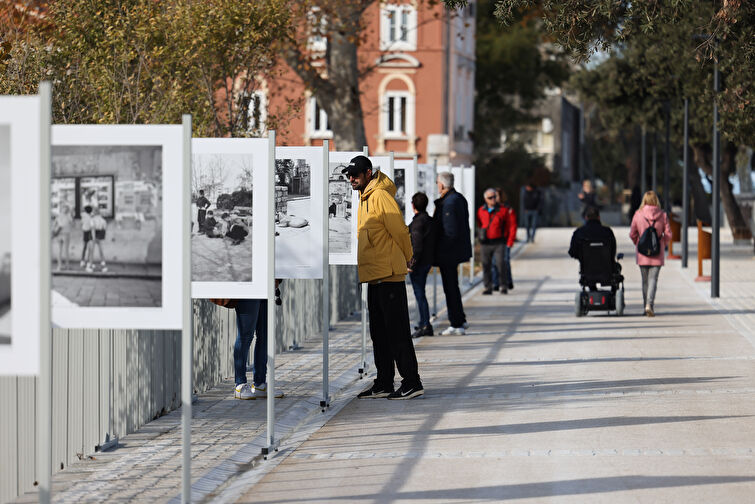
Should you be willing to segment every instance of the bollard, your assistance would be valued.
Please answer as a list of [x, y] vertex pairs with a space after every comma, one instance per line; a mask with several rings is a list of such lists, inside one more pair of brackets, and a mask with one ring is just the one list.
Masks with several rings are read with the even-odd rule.
[[711, 276], [703, 276], [703, 259], [711, 259], [711, 233], [703, 230], [703, 222], [697, 219], [698, 237], [698, 250], [697, 254], [698, 262], [698, 275], [695, 279], [695, 281], [702, 282], [711, 281]]
[[670, 220], [670, 226], [671, 230], [672, 238], [669, 244], [669, 250], [668, 259], [681, 259], [681, 255], [674, 254], [673, 250], [673, 246], [674, 242], [681, 242], [681, 222], [677, 218], [675, 214], [671, 213], [669, 214]]

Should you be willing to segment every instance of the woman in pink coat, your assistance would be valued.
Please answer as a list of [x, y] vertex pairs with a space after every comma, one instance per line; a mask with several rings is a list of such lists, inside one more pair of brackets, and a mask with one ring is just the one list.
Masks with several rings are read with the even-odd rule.
[[644, 231], [651, 226], [655, 227], [660, 244], [660, 252], [655, 256], [650, 257], [637, 252], [636, 259], [641, 271], [643, 299], [646, 316], [654, 317], [654, 303], [660, 269], [664, 264], [665, 250], [672, 238], [669, 219], [660, 206], [658, 197], [654, 191], [650, 190], [645, 193], [640, 207], [633, 217], [630, 230], [630, 238], [636, 247]]

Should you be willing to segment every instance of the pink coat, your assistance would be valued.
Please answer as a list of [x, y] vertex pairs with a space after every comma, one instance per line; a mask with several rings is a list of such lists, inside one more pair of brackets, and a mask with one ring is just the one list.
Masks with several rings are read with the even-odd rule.
[[654, 257], [649, 257], [636, 252], [636, 261], [639, 266], [663, 266], [665, 259], [665, 249], [670, 242], [672, 237], [669, 220], [665, 213], [660, 207], [656, 206], [646, 205], [635, 213], [631, 224], [630, 233], [630, 238], [636, 246], [642, 233], [648, 228], [653, 221], [661, 244], [661, 253]]

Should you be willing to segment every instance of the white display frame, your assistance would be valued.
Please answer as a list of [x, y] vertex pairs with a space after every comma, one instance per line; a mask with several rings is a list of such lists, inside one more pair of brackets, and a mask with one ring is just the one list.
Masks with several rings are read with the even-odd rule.
[[[435, 194], [437, 190], [436, 182], [435, 177], [436, 179], [435, 166], [432, 164], [418, 164], [416, 174], [416, 183], [417, 187], [415, 192], [422, 191], [428, 196], [428, 203], [427, 212], [431, 217], [434, 213], [434, 206]], [[419, 173], [423, 171], [430, 181], [429, 186], [427, 187], [419, 187]]]
[[389, 177], [392, 182], [394, 177], [393, 170], [393, 157], [391, 152], [391, 155], [368, 156], [368, 158], [371, 162], [373, 167], [373, 177], [378, 170], [383, 173]]
[[57, 125], [52, 127], [52, 146], [106, 146], [111, 145], [134, 146], [162, 146], [162, 213], [163, 217], [162, 232], [162, 298], [160, 307], [104, 307], [52, 306], [52, 321], [54, 327], [77, 329], [150, 329], [179, 330], [182, 325], [182, 300], [178, 293], [182, 292], [182, 261], [175, 259], [183, 256], [183, 221], [190, 217], [184, 214], [182, 199], [190, 197], [190, 180], [183, 181], [183, 127], [179, 125]]
[[[336, 252], [329, 251], [329, 264], [334, 265], [357, 265], [357, 254], [358, 248], [357, 244], [358, 224], [358, 213], [360, 193], [351, 189], [352, 205], [351, 240], [350, 247], [350, 251], [346, 253]], [[331, 163], [337, 163], [347, 165], [356, 156], [365, 155], [360, 151], [331, 151], [329, 154], [329, 164], [326, 171], [329, 177]]]
[[[45, 241], [35, 225], [41, 221], [42, 176], [41, 101], [39, 96], [0, 96], [0, 125], [9, 127], [10, 168], [11, 234], [11, 279], [10, 344], [0, 344], [0, 375], [31, 376], [40, 374], [40, 335], [42, 331], [41, 320], [48, 320], [41, 311], [49, 308], [46, 303], [38, 302], [42, 297], [40, 288], [41, 274], [42, 247], [49, 247], [49, 238]], [[23, 303], [13, 302], [15, 300], [27, 300]]]
[[[280, 279], [323, 279], [323, 258], [324, 252], [322, 240], [324, 231], [323, 212], [326, 196], [323, 192], [325, 169], [323, 165], [323, 146], [308, 147], [294, 146], [278, 146], [275, 150], [275, 159], [305, 159], [310, 165], [310, 191], [311, 205], [308, 217], [311, 234], [310, 239], [314, 245], [311, 249], [311, 253], [307, 254], [307, 264], [288, 264], [281, 256], [284, 251], [280, 243], [276, 243], [275, 278]], [[305, 246], [304, 242], [299, 245]]]
[[221, 282], [193, 281], [191, 286], [192, 298], [249, 299], [261, 299], [267, 297], [268, 263], [266, 253], [268, 240], [271, 233], [271, 222], [267, 215], [268, 193], [271, 160], [269, 158], [270, 147], [268, 138], [192, 138], [192, 156], [199, 154], [247, 154], [252, 156], [253, 186], [253, 210], [252, 241], [253, 251], [252, 262], [249, 266], [252, 270], [252, 280], [245, 282], [225, 281]]
[[396, 169], [404, 169], [404, 187], [405, 191], [404, 206], [405, 223], [408, 225], [412, 221], [414, 214], [411, 199], [413, 195], [417, 192], [417, 164], [416, 157], [409, 159], [394, 159], [394, 175]]

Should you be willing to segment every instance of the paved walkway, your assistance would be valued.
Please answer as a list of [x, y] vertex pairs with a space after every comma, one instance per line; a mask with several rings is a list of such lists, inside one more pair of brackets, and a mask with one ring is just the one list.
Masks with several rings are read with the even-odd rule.
[[640, 281], [626, 229], [617, 229], [627, 282], [627, 317], [593, 315], [578, 320], [573, 314], [573, 300], [577, 282], [577, 263], [564, 256], [570, 230], [546, 230], [514, 263], [516, 289], [508, 296], [474, 296], [466, 305], [472, 326], [466, 336], [425, 338], [416, 345], [426, 392], [422, 399], [410, 401], [351, 400], [321, 428], [312, 430], [312, 436], [282, 445], [280, 456], [246, 473], [218, 495], [218, 502], [495, 502], [509, 500], [537, 502], [750, 502], [755, 492], [755, 351], [750, 341], [753, 325], [739, 325], [733, 316], [751, 317], [755, 310], [755, 259], [731, 249], [722, 265], [722, 300], [712, 304], [677, 264], [669, 264], [661, 273], [655, 319], [642, 316]]
[[[627, 315], [621, 318], [599, 314], [577, 319], [572, 312], [578, 265], [564, 254], [571, 230], [539, 230], [537, 244], [527, 246], [514, 261], [515, 289], [508, 295], [481, 296], [479, 286], [468, 294], [465, 304], [472, 325], [466, 336], [425, 338], [415, 341], [426, 395], [411, 401], [353, 400], [354, 395], [369, 383], [356, 379], [360, 342], [357, 321], [339, 323], [331, 334], [331, 372], [333, 400], [327, 413], [320, 413], [320, 341], [305, 342], [301, 350], [277, 356], [276, 376], [287, 397], [276, 401], [280, 451], [267, 462], [258, 457], [264, 438], [265, 404], [261, 401], [233, 401], [230, 380], [201, 396], [194, 407], [192, 465], [194, 498], [217, 502], [497, 502], [506, 500], [576, 502], [749, 502], [755, 492], [755, 336], [755, 262], [751, 254], [724, 245], [720, 301], [708, 302], [709, 286], [693, 282], [693, 273], [671, 263], [662, 270], [655, 318], [642, 317], [640, 283], [626, 229], [616, 229], [627, 279]], [[123, 447], [76, 464], [55, 476], [56, 501], [145, 502], [176, 502], [180, 491], [180, 411], [176, 411], [121, 439]]]

